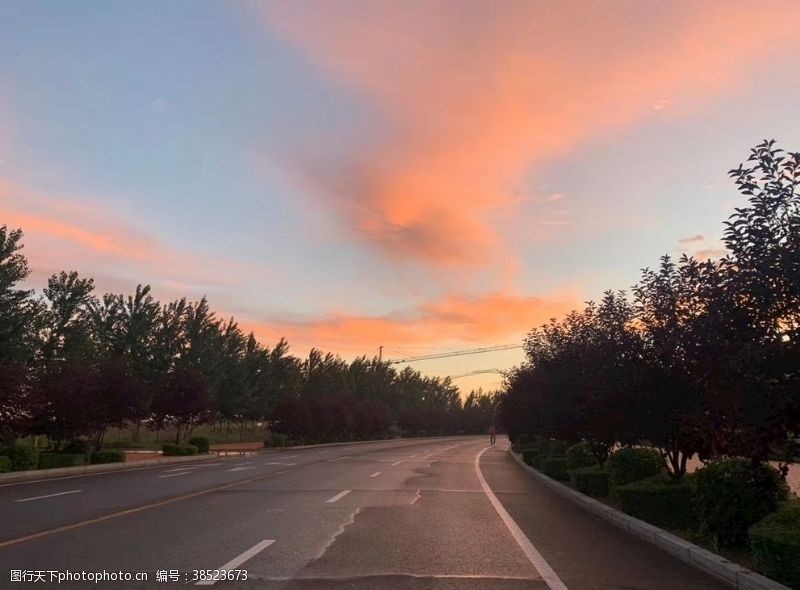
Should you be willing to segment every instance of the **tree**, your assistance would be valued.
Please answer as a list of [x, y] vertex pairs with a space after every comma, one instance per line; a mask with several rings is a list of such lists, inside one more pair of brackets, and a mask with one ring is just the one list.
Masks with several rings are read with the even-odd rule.
[[193, 428], [198, 425], [211, 422], [215, 414], [214, 400], [210, 393], [208, 382], [202, 373], [197, 369], [189, 367], [175, 367], [163, 380], [152, 403], [152, 408], [156, 424], [160, 427], [168, 425], [174, 426], [176, 430], [175, 443], [180, 444], [185, 437], [190, 435]]

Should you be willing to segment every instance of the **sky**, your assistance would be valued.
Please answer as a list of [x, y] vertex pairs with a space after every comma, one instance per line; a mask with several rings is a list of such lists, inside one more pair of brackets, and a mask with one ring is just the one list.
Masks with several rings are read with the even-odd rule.
[[[612, 289], [627, 289], [664, 254], [720, 257], [722, 223], [742, 201], [727, 176], [763, 138], [776, 138], [786, 150], [800, 151], [800, 2], [789, 1], [619, 0], [612, 2], [350, 0], [284, 1], [173, 0], [169, 2], [4, 0], [0, 5], [0, 223], [24, 229], [33, 287], [41, 288], [50, 274], [67, 268], [95, 278], [99, 292], [130, 293], [138, 283], [150, 284], [159, 299], [206, 297], [220, 316], [232, 315], [269, 347], [283, 336], [300, 356], [314, 346], [350, 358], [363, 354], [397, 358], [485, 346], [518, 344], [530, 329]], [[508, 369], [523, 358], [520, 349], [413, 363], [428, 375], [456, 375], [482, 369]], [[456, 379], [462, 390], [499, 387], [501, 375], [488, 373]]]

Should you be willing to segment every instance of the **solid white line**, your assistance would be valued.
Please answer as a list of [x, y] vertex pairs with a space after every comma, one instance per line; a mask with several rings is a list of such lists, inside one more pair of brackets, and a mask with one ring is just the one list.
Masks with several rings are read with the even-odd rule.
[[158, 476], [157, 478], [168, 478], [178, 476], [187, 475], [193, 473], [190, 471], [183, 471], [181, 472], [173, 473], [165, 475]]
[[165, 470], [164, 473], [168, 472], [181, 471], [195, 469], [203, 467], [218, 466], [223, 464], [221, 463], [206, 463], [208, 464], [195, 465], [184, 467], [179, 467], [171, 469]]
[[480, 459], [483, 453], [492, 448], [492, 446], [488, 446], [478, 453], [474, 462], [475, 471], [480, 483], [490, 502], [528, 559], [551, 590], [568, 590], [565, 585], [502, 505], [493, 492], [486, 481], [480, 469]]
[[382, 473], [379, 471], [374, 473], [369, 476], [370, 478], [374, 478], [380, 475]]
[[402, 460], [399, 460], [395, 462], [390, 465], [395, 466], [396, 466], [400, 464], [401, 462], [402, 464]]
[[54, 497], [82, 492], [82, 490], [72, 490], [68, 491], [39, 496], [14, 500], [14, 502], [25, 502]]
[[336, 502], [351, 492], [352, 491], [348, 489], [341, 492], [337, 494], [331, 498], [326, 501], [326, 503], [334, 503]]
[[[218, 570], [229, 570], [236, 569], [245, 562], [274, 543], [276, 540], [263, 540], [258, 543], [249, 549], [218, 568]], [[213, 586], [218, 580], [201, 580], [194, 585], [203, 586]]]

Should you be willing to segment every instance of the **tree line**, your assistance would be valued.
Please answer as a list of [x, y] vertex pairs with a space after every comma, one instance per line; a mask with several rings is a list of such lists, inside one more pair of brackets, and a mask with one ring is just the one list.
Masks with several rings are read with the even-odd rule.
[[601, 465], [616, 445], [646, 445], [658, 448], [672, 477], [679, 479], [685, 473], [688, 459], [696, 454], [702, 459], [724, 456], [749, 457], [754, 464], [772, 458], [786, 461], [798, 455], [797, 441], [800, 431], [800, 153], [785, 153], [770, 139], [752, 149], [748, 162], [729, 172], [745, 201], [725, 223], [723, 241], [728, 254], [718, 259], [697, 260], [685, 254], [677, 260], [665, 255], [656, 268], [645, 268], [631, 292], [607, 291], [601, 300], [530, 331], [525, 341], [525, 361], [506, 376], [501, 404], [503, 421], [512, 436], [534, 433], [558, 439], [587, 441]]
[[291, 355], [285, 338], [270, 348], [259, 343], [253, 333], [245, 334], [233, 318], [220, 318], [210, 308], [205, 298], [193, 303], [184, 298], [162, 304], [154, 298], [150, 287], [139, 285], [132, 295], [96, 294], [94, 281], [73, 271], [54, 274], [40, 293], [22, 286], [30, 271], [24, 252], [22, 229], [11, 229], [0, 226], [0, 446], [29, 435], [45, 435], [57, 450], [82, 439], [99, 448], [108, 429], [128, 425], [156, 430], [172, 427], [177, 443], [184, 441], [197, 425], [225, 421], [262, 423], [265, 428], [305, 442], [362, 439], [402, 434], [443, 434], [484, 431], [492, 417], [497, 395], [474, 391], [463, 401], [450, 378], [428, 377], [408, 367], [400, 371], [376, 358], [359, 357], [349, 363], [336, 355], [313, 349], [306, 359]]

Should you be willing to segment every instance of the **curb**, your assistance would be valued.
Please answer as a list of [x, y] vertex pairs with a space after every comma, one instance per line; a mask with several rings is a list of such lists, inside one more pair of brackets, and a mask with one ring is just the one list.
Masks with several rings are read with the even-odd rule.
[[114, 472], [177, 463], [205, 461], [219, 458], [216, 454], [212, 453], [206, 455], [183, 456], [173, 457], [162, 457], [141, 461], [99, 464], [38, 470], [23, 471], [0, 474], [0, 485], [13, 483], [37, 481], [65, 477]]
[[791, 590], [790, 588], [754, 572], [651, 524], [633, 517], [581, 493], [543, 474], [524, 463], [518, 455], [509, 449], [509, 453], [516, 463], [531, 476], [548, 486], [558, 494], [630, 534], [659, 548], [695, 568], [734, 588], [741, 590]]

